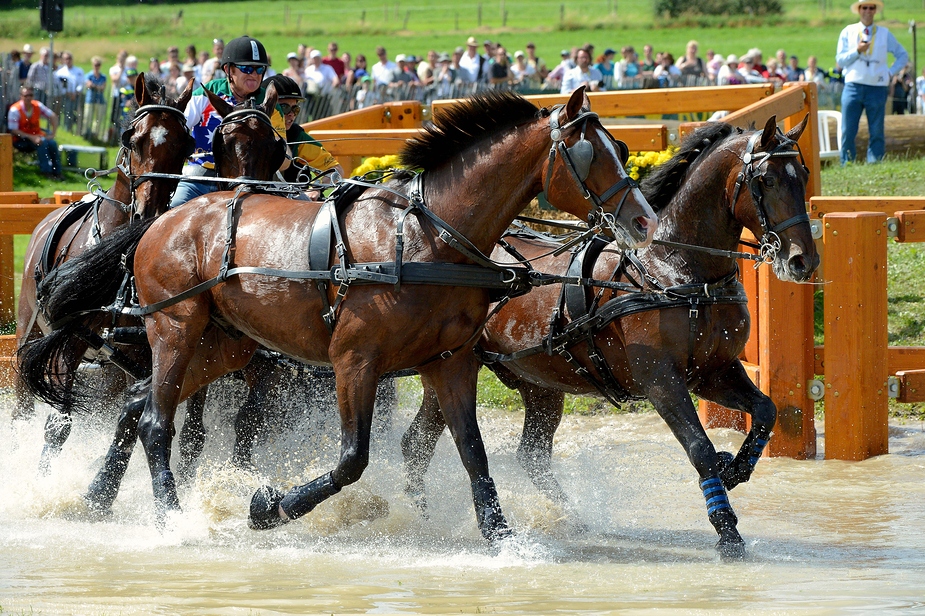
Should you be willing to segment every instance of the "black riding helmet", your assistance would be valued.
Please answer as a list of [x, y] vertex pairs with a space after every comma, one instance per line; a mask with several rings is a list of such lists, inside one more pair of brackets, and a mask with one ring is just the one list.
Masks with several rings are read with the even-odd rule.
[[266, 89], [270, 84], [274, 84], [279, 99], [293, 99], [304, 100], [305, 98], [296, 82], [287, 76], [280, 74], [276, 74], [263, 81], [262, 86]]
[[267, 54], [265, 48], [261, 42], [249, 36], [241, 36], [230, 41], [224, 48], [221, 60], [221, 66], [224, 67], [229, 64], [234, 64], [256, 66], [269, 66]]

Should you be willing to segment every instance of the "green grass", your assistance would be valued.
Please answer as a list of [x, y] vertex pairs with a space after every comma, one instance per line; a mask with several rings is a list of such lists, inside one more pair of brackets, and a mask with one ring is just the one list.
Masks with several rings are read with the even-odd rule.
[[[554, 64], [560, 49], [591, 42], [599, 49], [633, 44], [639, 51], [645, 42], [679, 56], [690, 38], [699, 40], [703, 52], [710, 47], [725, 55], [760, 46], [769, 58], [780, 46], [804, 59], [809, 55], [819, 55], [821, 67], [832, 67], [836, 39], [842, 27], [855, 19], [844, 3], [784, 0], [785, 13], [758, 20], [744, 16], [666, 19], [653, 15], [653, 0], [591, 0], [582, 3], [545, 0], [498, 0], [469, 4], [440, 0], [424, 3], [403, 3], [398, 0], [354, 0], [337, 4], [279, 1], [135, 4], [125, 5], [99, 0], [76, 6], [69, 4], [65, 13], [65, 31], [55, 36], [55, 48], [72, 50], [79, 65], [88, 66], [91, 55], [98, 54], [110, 61], [121, 47], [143, 59], [155, 54], [162, 58], [168, 45], [195, 44], [199, 50], [210, 50], [212, 37], [232, 38], [245, 32], [262, 40], [279, 67], [300, 42], [324, 49], [330, 40], [338, 40], [341, 50], [373, 56], [376, 45], [384, 44], [392, 56], [398, 53], [424, 54], [428, 49], [451, 51], [470, 35], [501, 41], [512, 51], [534, 40], [539, 55]], [[0, 45], [12, 50], [27, 41], [38, 47], [46, 39], [35, 9], [14, 8], [0, 11]], [[890, 0], [884, 22], [911, 53], [912, 39], [905, 26], [909, 19], [922, 19], [921, 0]], [[35, 6], [34, 0], [16, 0], [13, 6]]]

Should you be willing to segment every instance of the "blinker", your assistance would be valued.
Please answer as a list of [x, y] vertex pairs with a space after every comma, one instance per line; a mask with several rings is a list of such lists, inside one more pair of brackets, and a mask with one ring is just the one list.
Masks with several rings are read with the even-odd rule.
[[583, 137], [572, 146], [568, 148], [568, 153], [576, 174], [582, 181], [586, 180], [590, 172], [590, 166], [593, 160], [594, 151], [591, 143]]
[[134, 128], [124, 130], [121, 136], [121, 142], [122, 146], [128, 149], [131, 149], [131, 139], [134, 134]]

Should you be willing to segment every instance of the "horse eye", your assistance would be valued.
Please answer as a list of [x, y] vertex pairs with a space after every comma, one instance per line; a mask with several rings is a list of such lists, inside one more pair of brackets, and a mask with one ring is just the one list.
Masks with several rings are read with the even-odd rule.
[[767, 187], [772, 188], [773, 188], [775, 184], [775, 180], [774, 178], [769, 176], [765, 176], [763, 179]]

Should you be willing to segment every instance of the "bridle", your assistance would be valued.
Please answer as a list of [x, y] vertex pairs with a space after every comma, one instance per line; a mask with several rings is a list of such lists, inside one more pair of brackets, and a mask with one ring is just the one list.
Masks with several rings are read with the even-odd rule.
[[[557, 105], [550, 111], [550, 135], [552, 142], [549, 154], [544, 190], [547, 199], [555, 159], [558, 152], [571, 176], [583, 194], [584, 198], [592, 202], [594, 207], [588, 216], [589, 227], [607, 227], [615, 238], [628, 247], [634, 243], [625, 231], [615, 222], [627, 198], [633, 189], [638, 188], [638, 184], [627, 175], [601, 194], [594, 193], [585, 182], [589, 174], [594, 155], [593, 145], [585, 137], [588, 120], [598, 120], [598, 115], [590, 111], [583, 111], [574, 118], [561, 125], [559, 117], [565, 106]], [[564, 133], [570, 128], [581, 123], [581, 133], [578, 141], [571, 148], [565, 144]], [[624, 193], [613, 212], [604, 212], [604, 204], [620, 192]], [[625, 144], [612, 138], [623, 162], [627, 159], [629, 151]]]
[[[215, 146], [218, 137], [223, 134], [225, 128], [239, 124], [242, 124], [251, 119], [255, 118], [261, 123], [265, 124], [272, 132], [276, 140], [281, 139], [272, 123], [269, 115], [257, 107], [256, 101], [251, 97], [247, 102], [245, 108], [233, 111], [223, 118], [216, 129], [213, 139], [213, 157], [217, 154]], [[240, 179], [254, 179], [242, 176]], [[218, 159], [216, 159], [216, 167], [218, 167]]]
[[[157, 104], [148, 104], [138, 108], [129, 126], [121, 135], [120, 148], [116, 158], [116, 165], [108, 170], [102, 171], [87, 169], [86, 176], [88, 180], [88, 191], [97, 197], [105, 199], [113, 203], [124, 213], [136, 217], [140, 217], [140, 213], [136, 211], [136, 190], [142, 183], [157, 178], [148, 174], [137, 174], [132, 171], [132, 154], [131, 139], [139, 122], [151, 113], [165, 112], [175, 115], [185, 128], [187, 120], [185, 114], [179, 109], [165, 105]], [[131, 202], [126, 204], [105, 194], [97, 178], [120, 171], [129, 179], [130, 185]]]
[[733, 218], [735, 215], [735, 207], [743, 185], [748, 185], [763, 234], [759, 241], [759, 255], [764, 262], [773, 262], [781, 248], [782, 244], [778, 233], [793, 226], [803, 223], [809, 223], [809, 216], [805, 211], [777, 224], [772, 226], [764, 204], [764, 195], [761, 185], [765, 174], [758, 169], [773, 158], [799, 158], [804, 170], [808, 173], [803, 155], [798, 143], [787, 138], [778, 130], [780, 142], [773, 150], [753, 154], [754, 150], [763, 133], [758, 131], [750, 137], [742, 157], [743, 167], [737, 177], [731, 205]]

